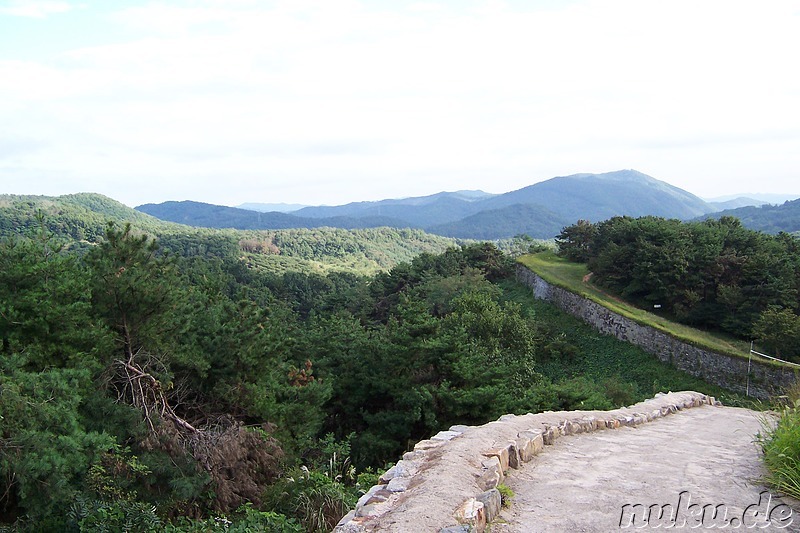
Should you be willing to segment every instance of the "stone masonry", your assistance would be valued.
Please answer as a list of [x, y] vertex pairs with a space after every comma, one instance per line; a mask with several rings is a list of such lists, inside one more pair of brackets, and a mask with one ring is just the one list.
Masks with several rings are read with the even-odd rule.
[[552, 285], [524, 266], [517, 265], [517, 279], [532, 288], [535, 297], [549, 302], [566, 312], [583, 320], [601, 332], [638, 346], [660, 359], [689, 374], [726, 389], [743, 394], [749, 389], [750, 396], [764, 400], [780, 394], [797, 380], [797, 372], [785, 367], [753, 359], [750, 365], [748, 386], [748, 359], [717, 353], [694, 346], [651, 327], [645, 326], [611, 311], [601, 305], [569, 291]]

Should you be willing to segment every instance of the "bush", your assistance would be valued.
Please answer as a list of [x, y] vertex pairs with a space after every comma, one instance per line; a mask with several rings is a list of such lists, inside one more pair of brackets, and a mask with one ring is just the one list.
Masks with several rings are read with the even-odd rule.
[[779, 491], [792, 497], [800, 499], [800, 386], [796, 386], [787, 394], [787, 404], [783, 409], [777, 424], [773, 424], [771, 419], [763, 419], [763, 434], [759, 434], [759, 442], [763, 448], [765, 464], [769, 473], [765, 481]]
[[305, 531], [313, 532], [322, 531], [331, 531], [342, 517], [356, 504], [356, 497], [345, 485], [321, 473], [310, 471], [303, 466], [290, 476], [282, 479], [267, 489], [264, 495], [264, 503], [266, 507], [296, 520], [301, 524]]

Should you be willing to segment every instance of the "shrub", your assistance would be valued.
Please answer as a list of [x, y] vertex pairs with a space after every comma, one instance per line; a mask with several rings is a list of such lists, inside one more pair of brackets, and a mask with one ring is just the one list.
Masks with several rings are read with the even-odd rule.
[[764, 453], [764, 460], [768, 473], [765, 481], [779, 491], [794, 498], [800, 498], [800, 386], [795, 385], [789, 392], [787, 396], [787, 404], [783, 409], [777, 424], [773, 424], [771, 419], [765, 418], [763, 422], [763, 432], [758, 438]]
[[290, 476], [282, 479], [267, 489], [263, 499], [266, 507], [300, 522], [305, 531], [313, 532], [322, 531], [331, 531], [342, 517], [356, 504], [356, 497], [345, 485], [321, 473], [310, 471], [303, 466]]

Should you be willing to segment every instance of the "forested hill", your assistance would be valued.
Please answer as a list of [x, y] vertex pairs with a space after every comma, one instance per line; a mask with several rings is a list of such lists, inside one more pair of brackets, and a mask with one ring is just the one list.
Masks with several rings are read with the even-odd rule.
[[[662, 390], [699, 390], [718, 397], [723, 394], [626, 344], [597, 334], [540, 302], [513, 282], [513, 261], [491, 243], [473, 243], [437, 253], [418, 253], [453, 241], [411, 230], [298, 229], [267, 232], [201, 229], [140, 219], [150, 230], [120, 222], [131, 213], [99, 196], [75, 199], [5, 197], [0, 213], [6, 235], [0, 239], [0, 531], [28, 532], [164, 531], [172, 533], [272, 531], [286, 533], [329, 531], [378, 479], [379, 470], [402, 457], [411, 445], [455, 424], [481, 424], [505, 414], [568, 409], [604, 409], [633, 403]], [[370, 275], [341, 272], [368, 260], [401, 263]], [[329, 265], [326, 274], [297, 270], [312, 264]], [[115, 222], [101, 237], [94, 232], [109, 219]], [[67, 237], [77, 230], [84, 232], [82, 244]], [[278, 264], [289, 255], [303, 264]], [[75, 209], [87, 216], [73, 220]]]
[[727, 216], [738, 218], [746, 228], [773, 234], [781, 232], [792, 233], [800, 233], [800, 198], [777, 205], [763, 205], [758, 207], [750, 206], [724, 210], [702, 218], [719, 218]]
[[596, 222], [618, 215], [638, 216], [651, 215], [668, 218], [689, 219], [715, 211], [715, 207], [688, 192], [634, 170], [623, 170], [602, 174], [580, 174], [550, 179], [518, 190], [496, 195], [475, 191], [444, 192], [422, 197], [372, 202], [357, 202], [339, 206], [308, 207], [292, 213], [261, 213], [194, 202], [169, 202], [141, 206], [136, 208], [165, 220], [206, 227], [232, 227], [241, 229], [331, 226], [349, 228], [383, 226], [420, 228], [444, 236], [479, 239], [498, 239], [524, 234], [543, 239], [553, 238], [563, 226], [584, 219]]
[[370, 273], [388, 269], [401, 262], [410, 260], [421, 253], [438, 253], [458, 244], [456, 240], [426, 233], [418, 230], [383, 227], [352, 230], [333, 228], [295, 229], [263, 231], [226, 230], [190, 227], [185, 225], [163, 221], [135, 210], [102, 195], [85, 193], [55, 197], [0, 195], [0, 236], [35, 234], [42, 221], [59, 239], [72, 243], [72, 247], [87, 249], [103, 240], [108, 222], [112, 221], [120, 226], [129, 221], [137, 230], [158, 238], [162, 248], [182, 256], [235, 257], [248, 267], [275, 272], [298, 271], [310, 272], [343, 271], [358, 273]]
[[159, 233], [177, 231], [180, 227], [132, 209], [110, 198], [95, 193], [80, 193], [55, 197], [26, 195], [0, 195], [0, 236], [29, 233], [38, 227], [37, 214], [41, 213], [51, 231], [60, 236], [80, 241], [94, 242], [103, 236], [107, 222], [112, 220], [118, 223], [130, 222], [141, 230]]
[[243, 229], [276, 229], [334, 227], [349, 229], [386, 226], [397, 227], [418, 227], [406, 223], [399, 219], [380, 216], [372, 216], [359, 218], [344, 216], [321, 218], [302, 217], [280, 212], [263, 212], [191, 201], [170, 201], [157, 204], [146, 204], [136, 207], [137, 211], [148, 214], [163, 220], [199, 227]]
[[731, 217], [694, 222], [684, 222], [653, 217], [615, 217], [610, 220], [594, 224], [581, 222], [565, 228], [557, 239], [560, 252], [567, 259], [587, 263], [593, 282], [645, 309], [652, 309], [654, 305], [669, 316], [692, 326], [711, 329], [749, 341], [756, 340], [772, 353], [800, 363], [800, 240], [786, 233], [773, 235], [745, 228], [738, 219]]

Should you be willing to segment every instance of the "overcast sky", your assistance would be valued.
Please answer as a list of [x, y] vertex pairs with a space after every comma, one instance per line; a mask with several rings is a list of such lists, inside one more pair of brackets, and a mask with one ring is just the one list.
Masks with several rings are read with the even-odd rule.
[[280, 1], [214, 0], [129, 1], [117, 0], [0, 0], [0, 193], [56, 195], [83, 191], [103, 193], [128, 205], [186, 199], [229, 205], [251, 202], [339, 203], [430, 194], [443, 190], [476, 189], [502, 193], [559, 175], [633, 168], [704, 197], [743, 192], [800, 193], [800, 1], [673, 0], [530, 0], [514, 1], [292, 0]]

